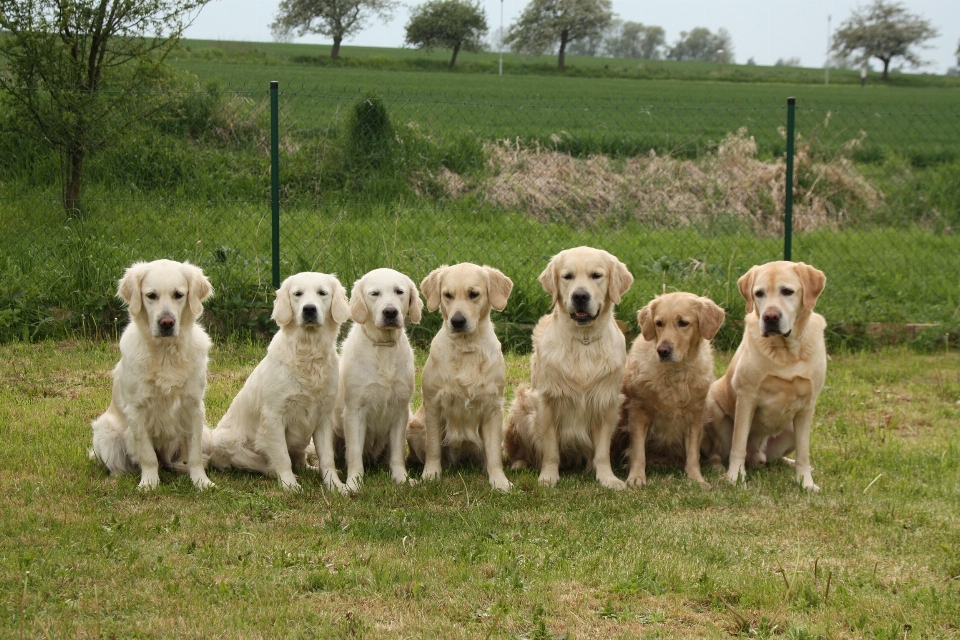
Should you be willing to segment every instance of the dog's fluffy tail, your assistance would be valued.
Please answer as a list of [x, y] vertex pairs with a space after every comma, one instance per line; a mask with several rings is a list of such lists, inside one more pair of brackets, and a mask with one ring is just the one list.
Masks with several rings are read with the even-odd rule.
[[139, 471], [139, 466], [131, 457], [127, 447], [125, 435], [126, 427], [124, 418], [112, 405], [105, 413], [92, 423], [93, 436], [92, 441], [92, 446], [88, 453], [89, 459], [101, 461], [107, 468], [112, 476], [127, 473], [135, 473]]
[[412, 464], [423, 464], [425, 460], [426, 430], [425, 417], [425, 410], [422, 405], [415, 414], [409, 416], [406, 437], [409, 447], [409, 454], [406, 462]]
[[535, 434], [536, 409], [538, 402], [538, 393], [525, 385], [521, 385], [517, 390], [515, 397], [510, 407], [503, 436], [504, 451], [511, 464], [511, 469], [517, 470], [537, 465], [534, 446]]

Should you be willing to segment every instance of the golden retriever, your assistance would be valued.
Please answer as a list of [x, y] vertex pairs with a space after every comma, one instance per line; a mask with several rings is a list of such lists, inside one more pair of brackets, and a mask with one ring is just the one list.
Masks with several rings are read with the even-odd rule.
[[559, 481], [559, 466], [585, 463], [595, 469], [597, 480], [605, 487], [621, 490], [626, 484], [614, 475], [610, 462], [611, 438], [617, 423], [623, 397], [621, 393], [626, 355], [625, 338], [615, 323], [614, 307], [632, 284], [633, 277], [625, 265], [608, 252], [588, 247], [580, 247], [560, 252], [553, 257], [538, 279], [553, 299], [553, 312], [541, 318], [534, 330], [530, 388], [521, 386], [511, 407], [504, 436], [505, 449], [514, 469], [530, 466], [540, 466], [539, 483], [553, 487]]
[[353, 324], [341, 348], [340, 373], [337, 401], [335, 434], [345, 445], [347, 468], [346, 486], [352, 491], [358, 491], [364, 474], [364, 457], [372, 462], [381, 459], [389, 444], [389, 466], [394, 481], [399, 484], [408, 481], [405, 464], [406, 432], [415, 381], [414, 355], [405, 331], [405, 321], [420, 323], [423, 305], [414, 282], [407, 276], [391, 269], [382, 268], [371, 271], [355, 282], [350, 297], [350, 310]]
[[707, 429], [715, 441], [712, 459], [716, 465], [721, 457], [730, 456], [726, 477], [732, 484], [746, 477], [746, 462], [758, 464], [796, 450], [795, 468], [798, 479], [807, 490], [818, 491], [811, 474], [809, 446], [814, 408], [825, 381], [827, 358], [824, 337], [825, 319], [812, 311], [827, 282], [824, 273], [807, 264], [779, 261], [753, 267], [737, 281], [739, 290], [746, 302], [745, 328], [743, 338], [724, 376], [710, 386], [707, 408]]
[[112, 475], [141, 471], [140, 490], [151, 490], [159, 484], [159, 465], [182, 472], [187, 470], [194, 485], [201, 490], [214, 486], [205, 473], [201, 445], [205, 416], [203, 400], [206, 383], [206, 367], [211, 340], [197, 321], [203, 310], [202, 302], [212, 294], [212, 286], [199, 267], [163, 259], [148, 263], [137, 263], [128, 268], [120, 281], [117, 294], [127, 305], [131, 321], [120, 338], [121, 359], [113, 371], [112, 401], [107, 411], [92, 423], [93, 441], [90, 457], [104, 463]]
[[205, 433], [204, 444], [212, 465], [219, 469], [231, 467], [257, 472], [270, 477], [278, 477], [283, 490], [301, 491], [293, 467], [306, 467], [305, 452], [312, 436], [318, 452], [320, 472], [327, 489], [345, 491], [335, 469], [333, 447], [334, 412], [338, 382], [338, 357], [335, 345], [340, 326], [350, 317], [345, 290], [335, 276], [304, 271], [285, 279], [276, 293], [272, 317], [281, 329], [271, 341], [265, 357], [255, 368], [215, 429]]
[[503, 397], [505, 385], [505, 362], [490, 317], [491, 308], [500, 311], [505, 308], [513, 286], [512, 281], [497, 269], [468, 263], [443, 266], [431, 272], [421, 283], [421, 289], [427, 300], [427, 311], [441, 310], [443, 325], [433, 340], [421, 377], [422, 405], [410, 422], [407, 433], [411, 451], [424, 464], [423, 479], [440, 478], [442, 461], [453, 466], [462, 460], [485, 465], [491, 487], [507, 492], [511, 486], [504, 473], [502, 457], [503, 423]]
[[634, 341], [626, 361], [623, 389], [625, 398], [618, 441], [625, 435], [629, 440], [628, 454], [630, 462], [627, 485], [642, 486], [646, 484], [646, 449], [676, 459], [685, 459], [685, 473], [704, 487], [708, 486], [701, 473], [700, 456], [705, 402], [710, 385], [714, 380], [712, 348], [710, 342], [724, 322], [725, 312], [710, 299], [689, 293], [678, 292], [661, 295], [639, 310], [637, 318], [643, 334]]

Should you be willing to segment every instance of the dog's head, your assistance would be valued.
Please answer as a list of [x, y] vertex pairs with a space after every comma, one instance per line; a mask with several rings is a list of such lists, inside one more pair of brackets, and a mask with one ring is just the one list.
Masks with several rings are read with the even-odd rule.
[[408, 276], [391, 269], [382, 268], [371, 271], [355, 282], [350, 297], [350, 314], [354, 322], [360, 324], [371, 323], [378, 329], [402, 329], [407, 318], [413, 323], [420, 323], [423, 305], [414, 282]]
[[480, 266], [469, 263], [462, 263], [450, 266], [443, 266], [431, 272], [421, 283], [421, 289], [427, 299], [427, 310], [432, 312], [440, 308], [445, 325], [451, 334], [469, 334], [475, 332], [480, 322], [489, 318], [490, 310], [502, 311], [506, 305], [513, 286], [512, 281], [499, 270], [486, 266]]
[[540, 282], [545, 290], [552, 295], [554, 304], [562, 306], [576, 324], [586, 326], [591, 324], [604, 312], [620, 302], [622, 296], [633, 284], [633, 277], [624, 263], [608, 252], [588, 247], [579, 247], [562, 251], [553, 257], [539, 277]]
[[756, 312], [760, 333], [765, 337], [780, 335], [788, 338], [795, 330], [801, 333], [825, 286], [826, 278], [822, 271], [801, 262], [776, 261], [753, 267], [737, 281], [739, 290], [746, 302], [746, 314]]
[[663, 295], [656, 298], [638, 312], [637, 318], [642, 331], [643, 339], [649, 342], [654, 342], [659, 359], [663, 362], [682, 362], [697, 352], [703, 340], [711, 340], [716, 334], [725, 319], [725, 312], [710, 299], [689, 293], [678, 292]]
[[350, 316], [345, 290], [335, 276], [326, 274], [311, 272], [303, 272], [288, 277], [282, 283], [276, 294], [272, 316], [273, 320], [282, 328], [301, 327], [308, 329], [321, 327], [330, 322], [339, 325], [345, 322]]
[[162, 259], [147, 263], [141, 262], [129, 267], [119, 282], [117, 295], [127, 304], [131, 319], [145, 328], [155, 337], [175, 337], [180, 334], [181, 326], [190, 326], [203, 311], [203, 303], [213, 292], [212, 286], [199, 267], [191, 264]]

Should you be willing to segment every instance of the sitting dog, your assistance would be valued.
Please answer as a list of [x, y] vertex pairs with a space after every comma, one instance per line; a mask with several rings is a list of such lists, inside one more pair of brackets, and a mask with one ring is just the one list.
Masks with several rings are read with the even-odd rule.
[[318, 452], [320, 472], [327, 489], [345, 491], [335, 468], [333, 446], [334, 413], [338, 382], [338, 357], [335, 345], [340, 326], [350, 316], [345, 290], [333, 275], [305, 272], [288, 277], [277, 290], [272, 317], [281, 329], [271, 341], [265, 357], [255, 368], [215, 429], [205, 432], [204, 447], [211, 463], [218, 469], [238, 468], [278, 477], [283, 490], [301, 491], [292, 467], [306, 467], [305, 452], [312, 436]]
[[159, 465], [181, 472], [187, 471], [194, 485], [201, 490], [214, 486], [205, 473], [201, 448], [205, 417], [203, 399], [206, 383], [207, 356], [211, 343], [207, 334], [196, 322], [203, 309], [202, 302], [212, 294], [211, 284], [198, 266], [167, 260], [159, 260], [148, 263], [137, 263], [130, 267], [119, 282], [118, 296], [127, 304], [130, 320], [120, 339], [121, 359], [114, 369], [112, 399], [108, 410], [92, 423], [93, 441], [89, 456], [104, 463], [112, 475], [141, 471], [140, 490], [151, 490], [159, 484]]
[[809, 445], [814, 409], [825, 380], [827, 358], [824, 337], [825, 319], [812, 311], [827, 282], [823, 272], [803, 263], [780, 261], [753, 267], [737, 281], [739, 289], [746, 302], [745, 328], [743, 338], [725, 374], [711, 385], [706, 408], [707, 429], [714, 442], [711, 460], [717, 466], [722, 457], [730, 456], [726, 477], [732, 484], [746, 477], [746, 462], [761, 464], [796, 450], [795, 471], [803, 487], [813, 491], [819, 490], [812, 478], [809, 455]]
[[398, 484], [408, 481], [405, 463], [406, 431], [415, 381], [414, 355], [405, 331], [405, 319], [415, 324], [420, 322], [423, 305], [416, 287], [410, 277], [390, 269], [375, 269], [356, 281], [350, 296], [350, 310], [353, 324], [341, 348], [340, 373], [337, 401], [335, 434], [345, 445], [347, 468], [346, 486], [352, 491], [358, 491], [364, 474], [364, 459], [375, 461], [381, 459], [389, 444], [389, 464], [393, 480]]
[[587, 247], [564, 250], [553, 257], [539, 278], [543, 287], [553, 298], [553, 312], [541, 318], [534, 331], [530, 387], [520, 386], [511, 407], [504, 436], [505, 449], [514, 469], [539, 465], [541, 484], [552, 487], [558, 482], [560, 465], [586, 464], [595, 468], [597, 479], [603, 486], [618, 490], [625, 488], [625, 483], [614, 475], [610, 460], [612, 435], [617, 424], [623, 397], [621, 393], [626, 355], [625, 338], [615, 323], [614, 307], [632, 284], [633, 277], [625, 265], [608, 252]]
[[490, 317], [491, 308], [501, 312], [506, 305], [514, 283], [495, 268], [462, 263], [436, 269], [421, 282], [421, 289], [427, 299], [427, 311], [441, 310], [444, 324], [433, 340], [421, 377], [422, 405], [410, 422], [407, 433], [411, 451], [424, 464], [423, 479], [440, 478], [442, 462], [451, 465], [464, 461], [485, 465], [491, 487], [507, 492], [511, 486], [504, 473], [502, 460], [503, 396], [505, 384], [505, 362]]
[[705, 402], [710, 385], [714, 379], [711, 341], [724, 321], [725, 312], [710, 299], [687, 293], [669, 293], [656, 298], [638, 312], [637, 318], [643, 333], [634, 342], [626, 360], [623, 390], [625, 398], [617, 441], [628, 439], [630, 464], [627, 484], [637, 486], [646, 485], [646, 449], [673, 459], [684, 458], [686, 475], [704, 487], [708, 486], [701, 473], [700, 456]]

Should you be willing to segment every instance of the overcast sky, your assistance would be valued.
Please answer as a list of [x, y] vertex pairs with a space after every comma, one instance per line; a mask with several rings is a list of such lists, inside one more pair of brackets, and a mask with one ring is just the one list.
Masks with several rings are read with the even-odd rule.
[[[826, 57], [829, 15], [834, 29], [859, 5], [869, 3], [843, 0], [613, 0], [614, 11], [622, 20], [662, 26], [665, 30], [668, 43], [673, 43], [681, 32], [697, 27], [706, 27], [714, 32], [723, 26], [732, 34], [736, 62], [743, 63], [752, 57], [759, 65], [772, 65], [780, 58], [799, 58], [803, 67], [822, 67]], [[253, 41], [268, 41], [272, 39], [268, 25], [273, 21], [280, 0], [212, 0], [201, 12], [186, 33], [187, 38]], [[901, 0], [909, 11], [930, 20], [941, 33], [921, 55], [932, 63], [920, 70], [941, 74], [957, 63], [956, 52], [960, 38], [960, 0]], [[345, 45], [399, 47], [403, 45], [404, 29], [411, 8], [420, 2], [407, 0], [389, 23], [372, 25], [344, 43]], [[502, 5], [505, 26], [509, 26], [527, 4], [527, 0], [482, 0], [491, 30], [499, 28]], [[309, 43], [331, 43], [330, 39], [317, 36], [308, 36], [295, 41]]]

